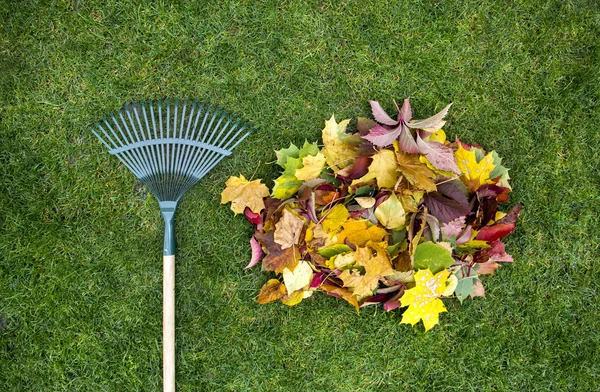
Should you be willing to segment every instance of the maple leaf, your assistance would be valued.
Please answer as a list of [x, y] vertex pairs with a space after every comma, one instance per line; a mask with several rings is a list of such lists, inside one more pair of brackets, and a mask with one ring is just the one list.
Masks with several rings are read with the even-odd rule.
[[405, 225], [406, 221], [406, 214], [402, 204], [393, 192], [389, 197], [376, 208], [374, 214], [381, 224], [388, 229], [396, 229]]
[[353, 181], [351, 185], [354, 185], [362, 183], [366, 183], [372, 179], [376, 179], [379, 188], [393, 188], [398, 179], [398, 164], [397, 164], [394, 152], [390, 150], [382, 150], [372, 156], [372, 163], [369, 165], [367, 174], [360, 178]]
[[307, 156], [302, 159], [302, 163], [303, 167], [295, 171], [295, 177], [299, 180], [308, 180], [313, 179], [319, 177], [322, 171], [326, 161], [325, 156], [320, 152], [314, 156], [310, 155]]
[[380, 279], [387, 275], [391, 275], [394, 271], [389, 258], [385, 249], [379, 245], [371, 243], [366, 247], [360, 247], [353, 253], [356, 260], [356, 264], [364, 268], [366, 274], [362, 275], [357, 269], [348, 270], [344, 270], [338, 277], [344, 282], [344, 286], [352, 288], [354, 295], [358, 298], [363, 298], [372, 294], [377, 287]]
[[401, 299], [401, 306], [404, 307], [408, 306], [408, 308], [404, 313], [401, 323], [407, 323], [414, 326], [418, 321], [422, 321], [427, 331], [439, 322], [439, 313], [447, 311], [443, 303], [439, 298], [443, 295], [447, 287], [447, 280], [450, 274], [448, 270], [443, 270], [434, 275], [429, 269], [420, 270], [415, 273], [415, 287], [405, 291]]
[[281, 246], [274, 241], [274, 232], [268, 233], [256, 233], [255, 237], [257, 240], [267, 252], [267, 256], [263, 258], [262, 266], [265, 271], [273, 271], [276, 273], [281, 273], [286, 268], [293, 270], [300, 259], [300, 254], [297, 246], [293, 246], [286, 249], [282, 249]]
[[288, 158], [298, 158], [299, 156], [299, 151], [300, 151], [297, 146], [292, 143], [290, 143], [290, 147], [287, 148], [283, 148], [279, 150], [275, 150], [276, 155], [277, 159], [276, 163], [282, 167], [285, 168]]
[[352, 144], [347, 142], [351, 135], [346, 134], [346, 128], [349, 123], [349, 120], [343, 120], [338, 124], [335, 119], [334, 114], [325, 124], [325, 127], [322, 131], [322, 137], [324, 145], [322, 152], [326, 159], [327, 164], [335, 171], [336, 171], [346, 166], [352, 162], [357, 152], [357, 147]]
[[294, 292], [308, 287], [311, 284], [313, 276], [313, 271], [309, 264], [305, 260], [300, 260], [296, 266], [293, 271], [287, 268], [285, 268], [282, 272], [284, 283], [287, 290], [287, 294], [290, 295]]
[[262, 198], [269, 196], [268, 188], [259, 180], [255, 180], [250, 182], [242, 175], [238, 177], [231, 176], [226, 182], [226, 187], [221, 194], [221, 205], [231, 201], [231, 209], [236, 215], [239, 213], [243, 213], [245, 208], [248, 207], [253, 213], [259, 213], [266, 207]]
[[261, 289], [258, 295], [257, 300], [258, 304], [265, 304], [282, 298], [286, 293], [286, 286], [276, 279], [270, 279]]
[[490, 179], [490, 175], [495, 168], [493, 154], [490, 153], [478, 161], [476, 156], [475, 149], [469, 150], [464, 149], [462, 143], [458, 143], [458, 148], [455, 153], [456, 161], [460, 170], [464, 177], [463, 181], [467, 186], [471, 192], [475, 191], [481, 186], [485, 184], [491, 184], [494, 182]]
[[304, 226], [305, 220], [292, 212], [288, 208], [284, 208], [282, 217], [275, 226], [274, 237], [274, 241], [280, 245], [282, 249], [286, 249], [298, 244], [301, 232]]
[[436, 176], [436, 173], [420, 161], [418, 154], [408, 154], [398, 148], [395, 149], [397, 164], [398, 162], [398, 169], [407, 180], [417, 188], [421, 188], [428, 192], [432, 192], [438, 190], [433, 180]]
[[375, 242], [381, 242], [387, 234], [386, 230], [376, 225], [368, 225], [366, 220], [348, 220], [342, 224], [343, 229], [337, 236], [340, 243], [347, 241], [351, 244], [361, 247], [366, 245], [370, 241]]

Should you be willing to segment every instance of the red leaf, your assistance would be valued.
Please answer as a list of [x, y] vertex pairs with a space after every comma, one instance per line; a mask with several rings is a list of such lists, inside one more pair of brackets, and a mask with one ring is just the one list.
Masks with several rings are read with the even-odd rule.
[[247, 206], [244, 211], [245, 216], [247, 220], [253, 224], [257, 225], [261, 223], [262, 223], [262, 219], [261, 215], [253, 212], [252, 212]]
[[506, 224], [497, 224], [490, 226], [486, 226], [481, 229], [475, 238], [477, 240], [481, 240], [489, 242], [499, 239], [511, 233], [515, 228], [515, 223], [508, 223]]
[[400, 122], [389, 117], [389, 116], [377, 101], [370, 101], [371, 106], [373, 115], [376, 121], [382, 124], [393, 126], [397, 125]]
[[378, 125], [371, 129], [369, 133], [362, 137], [374, 145], [380, 147], [385, 147], [391, 145], [398, 137], [402, 131], [402, 125], [392, 129], [388, 129], [380, 125]]

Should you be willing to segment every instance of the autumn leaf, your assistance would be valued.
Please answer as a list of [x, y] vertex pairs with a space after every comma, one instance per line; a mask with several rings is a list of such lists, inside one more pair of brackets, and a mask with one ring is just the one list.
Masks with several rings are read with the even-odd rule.
[[322, 283], [318, 288], [322, 290], [335, 297], [343, 299], [352, 305], [353, 305], [357, 312], [359, 311], [359, 306], [358, 301], [356, 297], [353, 292], [348, 289], [343, 287], [339, 287], [332, 284], [326, 283]]
[[451, 251], [439, 244], [436, 244], [432, 242], [423, 242], [417, 246], [414, 255], [414, 267], [417, 269], [428, 269], [433, 273], [437, 273], [453, 265], [455, 261], [452, 256]]
[[406, 221], [406, 214], [401, 202], [398, 199], [394, 192], [389, 197], [376, 208], [374, 214], [383, 226], [389, 229], [396, 229], [405, 225]]
[[306, 156], [302, 160], [303, 167], [295, 171], [295, 177], [299, 180], [308, 180], [313, 179], [319, 177], [322, 171], [326, 161], [325, 156], [320, 152], [314, 156], [310, 155]]
[[298, 244], [301, 232], [304, 226], [305, 220], [292, 212], [287, 208], [285, 208], [281, 218], [275, 227], [274, 237], [274, 241], [281, 246], [282, 249], [286, 249]]
[[494, 182], [490, 179], [490, 175], [495, 168], [493, 154], [490, 153], [479, 161], [477, 160], [475, 151], [463, 149], [462, 143], [458, 143], [458, 149], [455, 153], [456, 161], [460, 170], [464, 177], [463, 181], [470, 191], [473, 192], [481, 186], [485, 184], [491, 184]]
[[432, 192], [437, 190], [436, 183], [432, 180], [436, 178], [436, 173], [434, 172], [419, 160], [419, 154], [408, 154], [398, 148], [395, 150], [396, 158], [398, 165], [398, 169], [407, 180], [417, 188], [421, 188], [428, 192]]
[[372, 156], [372, 163], [369, 165], [367, 174], [362, 177], [357, 179], [352, 182], [352, 186], [362, 183], [366, 183], [374, 179], [375, 179], [379, 188], [393, 188], [397, 181], [399, 176], [397, 171], [398, 167], [393, 151], [389, 150], [382, 150]]
[[250, 268], [256, 265], [260, 260], [263, 254], [262, 248], [254, 236], [252, 236], [250, 241], [252, 257], [251, 256], [251, 260], [249, 263], [245, 268], [246, 269]]
[[329, 233], [336, 233], [342, 225], [349, 217], [349, 213], [346, 207], [342, 204], [336, 204], [333, 208], [328, 211], [322, 223], [322, 227]]
[[309, 264], [305, 260], [300, 260], [296, 266], [293, 271], [287, 268], [283, 270], [282, 274], [285, 286], [287, 290], [287, 294], [290, 295], [294, 292], [301, 289], [307, 288], [310, 284], [312, 280], [313, 276], [313, 271]]
[[456, 159], [452, 150], [450, 147], [444, 144], [435, 142], [424, 142], [419, 133], [417, 133], [417, 145], [421, 154], [425, 155], [434, 167], [440, 170], [460, 174], [460, 170], [456, 163]]
[[293, 246], [286, 249], [282, 249], [281, 246], [274, 241], [274, 232], [269, 233], [256, 233], [255, 237], [268, 254], [263, 259], [262, 265], [265, 271], [273, 271], [276, 273], [281, 273], [286, 268], [293, 270], [300, 259], [300, 254], [297, 246]]
[[257, 300], [258, 304], [264, 304], [281, 299], [286, 293], [286, 286], [276, 279], [270, 279], [261, 289], [258, 295]]
[[348, 165], [353, 161], [357, 151], [357, 147], [351, 144], [346, 141], [351, 135], [346, 134], [346, 128], [349, 123], [349, 120], [344, 120], [338, 124], [333, 115], [325, 124], [325, 128], [322, 131], [322, 137], [324, 145], [322, 152], [326, 159], [327, 164], [335, 171], [339, 170]]
[[259, 180], [255, 180], [250, 182], [242, 175], [238, 177], [231, 176], [226, 182], [226, 186], [221, 195], [221, 205], [231, 201], [231, 209], [235, 214], [242, 213], [247, 206], [253, 213], [258, 213], [266, 207], [262, 198], [269, 196], [269, 189]]
[[426, 331], [430, 330], [434, 326], [439, 323], [439, 313], [446, 312], [446, 309], [439, 297], [443, 295], [447, 287], [447, 280], [450, 274], [448, 270], [443, 270], [434, 275], [427, 269], [417, 271], [415, 275], [415, 287], [405, 291], [401, 299], [401, 306], [404, 307], [408, 306], [408, 308], [404, 313], [401, 322], [413, 325], [422, 320]]
[[340, 243], [347, 241], [351, 244], [361, 247], [366, 245], [369, 241], [376, 242], [381, 242], [387, 234], [386, 230], [376, 225], [368, 225], [366, 220], [348, 220], [342, 224], [343, 229], [337, 236]]
[[394, 272], [387, 254], [384, 248], [374, 245], [358, 248], [354, 254], [356, 260], [356, 264], [364, 268], [365, 274], [361, 275], [357, 269], [349, 270], [344, 270], [338, 277], [344, 282], [344, 286], [352, 288], [354, 293], [359, 299], [373, 294], [379, 283], [379, 279]]

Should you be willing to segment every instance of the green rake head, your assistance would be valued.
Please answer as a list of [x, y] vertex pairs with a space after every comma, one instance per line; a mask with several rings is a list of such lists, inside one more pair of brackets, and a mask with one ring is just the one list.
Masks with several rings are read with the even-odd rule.
[[196, 183], [248, 136], [251, 131], [247, 123], [215, 106], [198, 102], [168, 101], [153, 101], [128, 104], [99, 123], [91, 130], [109, 150], [115, 156], [128, 167], [130, 171], [148, 187], [158, 200], [165, 222], [165, 240], [164, 255], [173, 255], [175, 250], [173, 230], [174, 215], [178, 202], [186, 191]]

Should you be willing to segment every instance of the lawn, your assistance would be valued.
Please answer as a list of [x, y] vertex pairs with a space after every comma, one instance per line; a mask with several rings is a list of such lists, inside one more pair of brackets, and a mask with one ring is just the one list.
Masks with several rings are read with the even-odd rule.
[[[596, 1], [467, 1], [359, 2], [301, 1], [159, 2], [107, 1], [5, 1], [0, 2], [0, 333], [0, 389], [8, 391], [149, 391], [161, 389], [162, 221], [155, 199], [91, 133], [88, 126], [129, 101], [167, 97], [195, 98], [224, 106], [260, 128], [184, 197], [177, 216], [177, 377], [179, 390], [271, 391], [504, 390], [598, 390], [600, 386], [599, 245], [600, 157], [600, 9]], [[401, 313], [368, 306], [359, 315], [346, 303], [320, 293], [292, 309], [280, 303], [258, 305], [254, 298], [269, 276], [256, 269], [243, 270], [250, 257], [251, 224], [218, 201], [229, 175], [263, 178], [270, 187], [277, 176], [273, 150], [318, 139], [325, 120], [335, 113], [337, 119], [370, 115], [369, 99], [379, 100], [387, 110], [410, 93], [416, 118], [430, 115], [453, 101], [445, 129], [448, 135], [498, 151], [511, 171], [513, 191], [505, 210], [519, 202], [525, 206], [516, 230], [505, 241], [516, 261], [483, 278], [487, 299], [447, 300], [440, 324], [425, 334], [423, 327], [400, 324]]]

